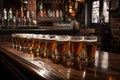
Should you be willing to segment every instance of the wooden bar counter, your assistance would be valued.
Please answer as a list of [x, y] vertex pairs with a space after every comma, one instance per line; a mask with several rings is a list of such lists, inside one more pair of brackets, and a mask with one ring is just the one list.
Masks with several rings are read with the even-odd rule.
[[1, 52], [0, 56], [0, 60], [4, 61], [3, 62], [3, 64], [5, 64], [10, 68], [11, 72], [13, 72], [17, 78], [19, 80], [120, 80], [120, 54], [116, 53], [105, 52], [101, 51], [96, 51], [95, 66], [96, 67], [92, 68], [87, 67], [86, 70], [80, 71], [76, 69], [72, 68], [68, 68], [60, 64], [56, 64], [51, 61], [51, 60], [47, 58], [33, 57], [30, 54], [26, 53], [21, 52], [23, 51], [19, 51], [17, 50], [12, 48], [11, 43], [7, 42], [1, 42], [0, 45], [0, 52]]

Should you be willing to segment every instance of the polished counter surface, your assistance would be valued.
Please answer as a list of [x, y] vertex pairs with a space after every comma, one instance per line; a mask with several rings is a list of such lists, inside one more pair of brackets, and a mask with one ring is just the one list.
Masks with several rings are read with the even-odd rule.
[[88, 67], [84, 70], [82, 71], [72, 68], [68, 68], [60, 64], [56, 64], [51, 61], [50, 59], [46, 58], [34, 57], [31, 55], [27, 53], [23, 53], [22, 51], [18, 51], [18, 50], [12, 48], [11, 43], [3, 42], [4, 43], [0, 43], [0, 51], [1, 51], [12, 59], [16, 61], [17, 61], [18, 64], [22, 65], [28, 69], [32, 72], [39, 76], [45, 78], [43, 79], [52, 80], [120, 80], [120, 54], [118, 53], [113, 53], [101, 51], [96, 51], [95, 63], [95, 67], [93, 68]]

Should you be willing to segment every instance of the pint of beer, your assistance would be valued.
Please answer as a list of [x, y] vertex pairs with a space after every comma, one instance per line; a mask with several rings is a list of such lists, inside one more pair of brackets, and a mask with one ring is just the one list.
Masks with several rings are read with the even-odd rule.
[[85, 42], [85, 51], [87, 55], [87, 58], [88, 66], [94, 66], [94, 61], [95, 63], [94, 59], [95, 61], [95, 55], [97, 47], [97, 37], [95, 36], [85, 36], [84, 40]]
[[12, 34], [12, 48], [16, 48], [16, 34]]
[[71, 36], [70, 45], [70, 50], [72, 57], [72, 61], [74, 65], [73, 66], [78, 69], [81, 69], [81, 66], [82, 60], [80, 59], [84, 57], [80, 55], [84, 55], [84, 53], [82, 52], [84, 49], [84, 41], [83, 43], [84, 37], [82, 36]]
[[15, 44], [15, 49], [19, 50], [20, 44], [20, 35], [18, 34], [16, 34], [15, 38], [15, 42], [16, 46]]
[[28, 51], [28, 53], [32, 55], [35, 53], [33, 53], [34, 45], [34, 34], [29, 34], [27, 39], [28, 43], [27, 41]]
[[55, 54], [55, 57], [54, 62], [59, 63], [64, 63], [67, 57], [69, 57], [70, 52], [69, 48], [70, 50], [70, 36], [66, 35], [60, 35], [56, 37], [57, 45], [57, 50]]
[[22, 51], [25, 53], [29, 52], [28, 51], [28, 38], [29, 34], [23, 34], [22, 37]]
[[19, 44], [19, 50], [22, 51], [23, 49], [24, 39], [26, 35], [27, 34], [19, 34], [18, 42]]
[[40, 57], [40, 47], [41, 49], [40, 41], [42, 37], [42, 34], [38, 34], [40, 35], [36, 34], [34, 37], [34, 50], [33, 50], [35, 58], [36, 57]]
[[55, 56], [53, 55], [55, 55], [56, 45], [57, 45], [56, 42], [56, 35], [49, 35], [47, 41], [47, 56], [53, 61]]
[[48, 35], [42, 34], [42, 38], [40, 40], [40, 56], [43, 58], [47, 57], [47, 43]]

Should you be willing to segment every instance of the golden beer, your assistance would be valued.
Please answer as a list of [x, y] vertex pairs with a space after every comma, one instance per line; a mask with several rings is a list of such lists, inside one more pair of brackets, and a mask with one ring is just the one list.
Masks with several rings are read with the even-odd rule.
[[15, 41], [15, 45], [16, 43], [15, 47], [16, 45], [15, 49], [19, 50], [19, 43], [20, 45], [19, 38], [20, 40], [19, 34], [16, 34]]
[[60, 35], [62, 36], [57, 36], [57, 40], [56, 38], [57, 44], [57, 49], [56, 50], [54, 62], [56, 63], [60, 63], [65, 64], [66, 59], [71, 57], [69, 56], [70, 52], [70, 49], [69, 51], [70, 47], [70, 36], [64, 35]]
[[16, 43], [15, 38], [16, 40], [16, 34], [12, 34], [12, 48], [15, 48], [16, 47]]
[[28, 53], [31, 54], [35, 54], [33, 53], [34, 45], [34, 40], [33, 36], [35, 36], [33, 34], [29, 34], [28, 39], [27, 37], [28, 45], [27, 43], [28, 49]]
[[29, 34], [24, 34], [22, 38], [22, 50], [25, 54], [26, 53], [28, 52], [28, 38]]
[[95, 55], [97, 47], [97, 37], [95, 36], [86, 36], [85, 39], [85, 51], [87, 54], [88, 66], [94, 66], [95, 59]]
[[54, 56], [56, 48], [56, 44], [57, 46], [56, 41], [56, 35], [49, 35], [49, 37], [47, 41], [47, 54], [50, 59], [54, 60]]
[[40, 40], [40, 47], [41, 45], [40, 50], [40, 56], [43, 58], [47, 57], [47, 41], [48, 35], [42, 35], [42, 38]]
[[84, 55], [83, 51], [84, 49], [84, 41], [83, 43], [84, 37], [82, 36], [71, 36], [70, 46], [70, 50], [72, 57], [72, 61], [74, 65], [73, 66], [77, 69], [81, 69], [82, 67], [82, 62], [81, 58], [83, 58], [83, 56], [81, 56], [81, 54]]
[[41, 46], [40, 42], [42, 35], [40, 34], [41, 35], [36, 35], [36, 37], [34, 37], [34, 56], [36, 57], [40, 57], [40, 50]]
[[25, 42], [26, 37], [27, 38], [26, 34], [19, 34], [18, 42], [19, 46], [19, 50], [22, 51], [23, 51], [24, 44]]

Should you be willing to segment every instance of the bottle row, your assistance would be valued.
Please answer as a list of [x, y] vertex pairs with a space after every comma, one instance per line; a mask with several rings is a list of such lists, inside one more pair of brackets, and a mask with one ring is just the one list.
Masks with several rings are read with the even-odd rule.
[[[23, 26], [21, 27], [26, 26], [39, 26], [41, 27], [40, 23], [41, 25], [42, 23], [43, 29], [46, 25], [47, 24], [48, 27], [51, 26], [54, 28], [52, 29], [79, 29], [79, 23], [74, 19], [70, 19], [70, 18], [66, 21], [63, 20], [63, 14], [62, 10], [54, 10], [54, 11], [50, 9], [49, 8], [46, 12], [45, 8], [44, 10], [42, 9], [40, 10], [39, 15], [38, 14], [36, 21], [34, 18], [35, 15], [34, 12], [28, 12], [30, 11], [24, 12], [22, 6], [20, 11], [16, 10], [15, 12], [10, 8], [7, 12], [7, 10], [5, 7], [4, 9], [0, 15], [0, 28], [17, 28], [19, 26]], [[48, 24], [44, 22], [46, 21], [44, 20], [43, 19], [43, 23], [40, 19], [46, 18], [44, 19], [48, 18], [46, 17], [50, 18], [51, 22], [51, 25], [49, 22]], [[54, 18], [53, 17], [57, 19], [53, 20], [52, 19]]]
[[21, 26], [26, 25], [36, 25], [37, 23], [36, 19], [35, 21], [34, 18], [34, 12], [29, 13], [28, 10], [25, 15], [25, 12], [23, 10], [22, 6], [20, 11], [17, 11], [19, 10], [14, 11], [10, 8], [7, 12], [7, 10], [5, 7], [3, 11], [1, 11], [1, 13], [0, 17], [1, 15], [0, 20], [0, 26], [1, 28], [12, 27], [18, 26], [23, 25]]

